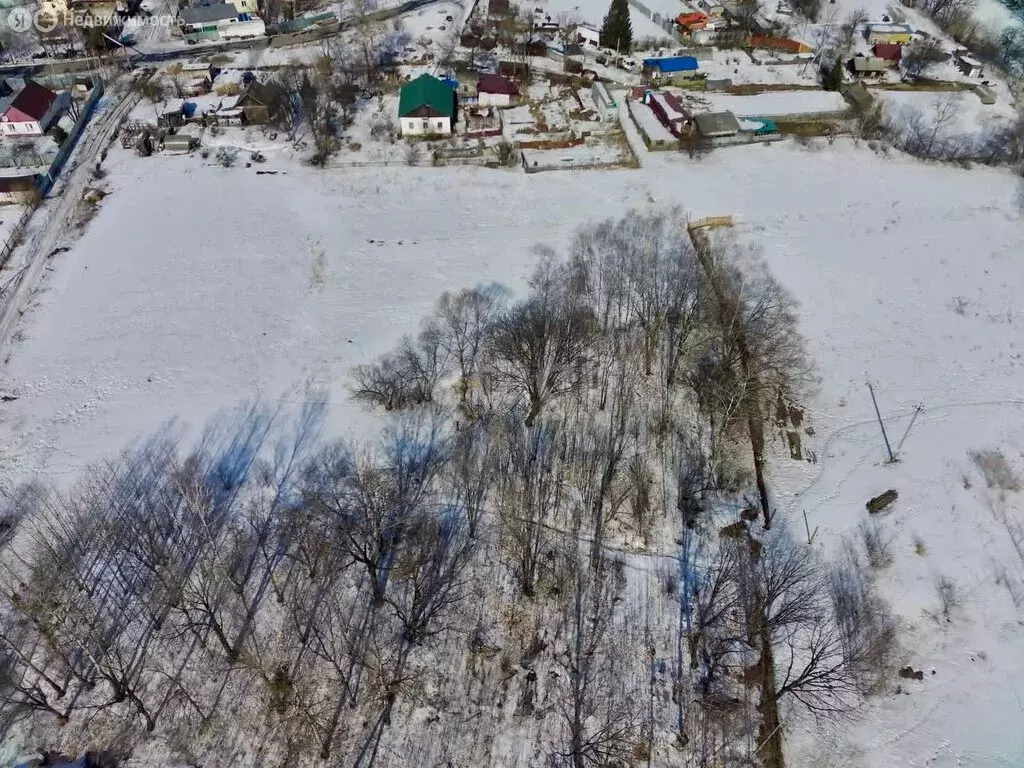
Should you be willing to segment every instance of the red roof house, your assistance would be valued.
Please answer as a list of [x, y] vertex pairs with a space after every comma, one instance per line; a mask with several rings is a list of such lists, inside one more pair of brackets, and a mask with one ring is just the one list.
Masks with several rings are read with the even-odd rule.
[[891, 43], [879, 43], [874, 45], [873, 50], [875, 57], [896, 63], [899, 62], [902, 56], [902, 45]]
[[485, 74], [480, 76], [477, 83], [478, 103], [482, 106], [510, 106], [513, 100], [519, 93], [517, 86], [513, 82], [502, 76], [493, 74]]
[[43, 135], [64, 110], [66, 101], [62, 96], [32, 81], [28, 81], [23, 89], [14, 97], [0, 118], [3, 135], [10, 136], [22, 136]]

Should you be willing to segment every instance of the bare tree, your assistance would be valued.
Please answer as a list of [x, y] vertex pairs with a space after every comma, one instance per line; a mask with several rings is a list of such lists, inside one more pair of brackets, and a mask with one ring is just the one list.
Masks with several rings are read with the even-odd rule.
[[436, 312], [437, 322], [441, 332], [440, 336], [441, 344], [458, 369], [459, 379], [457, 386], [460, 400], [465, 401], [475, 379], [478, 375], [481, 357], [491, 325], [503, 309], [507, 291], [502, 286], [492, 284], [463, 290], [456, 294], [445, 292], [438, 301]]
[[567, 270], [548, 256], [536, 271], [531, 282], [532, 296], [520, 302], [494, 321], [488, 340], [488, 372], [496, 381], [505, 385], [517, 396], [526, 399], [528, 407], [525, 424], [531, 427], [546, 405], [556, 398], [577, 388], [583, 381], [583, 363], [593, 335], [592, 317], [569, 280]]
[[929, 37], [913, 43], [905, 47], [900, 60], [900, 65], [909, 78], [921, 78], [936, 65], [948, 59], [948, 54], [944, 51], [941, 40], [935, 37]]

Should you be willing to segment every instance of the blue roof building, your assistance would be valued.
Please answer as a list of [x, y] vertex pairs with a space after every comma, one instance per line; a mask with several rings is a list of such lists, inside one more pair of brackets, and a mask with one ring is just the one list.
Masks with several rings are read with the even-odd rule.
[[697, 59], [691, 56], [679, 56], [675, 57], [650, 58], [643, 60], [643, 69], [650, 74], [654, 81], [664, 76], [674, 76], [691, 77], [695, 76], [699, 67]]

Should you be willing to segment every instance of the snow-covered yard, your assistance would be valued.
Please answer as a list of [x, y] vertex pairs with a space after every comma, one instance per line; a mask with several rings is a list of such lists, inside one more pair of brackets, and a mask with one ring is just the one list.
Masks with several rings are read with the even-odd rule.
[[[73, 480], [84, 467], [174, 419], [198, 427], [215, 411], [256, 395], [299, 403], [308, 385], [328, 390], [331, 433], [361, 435], [377, 421], [348, 399], [348, 372], [414, 330], [441, 291], [495, 279], [520, 288], [534, 261], [533, 243], [563, 247], [579, 225], [650, 204], [680, 204], [695, 216], [735, 214], [737, 237], [758, 244], [776, 276], [796, 295], [820, 386], [805, 410], [816, 465], [772, 456], [769, 478], [781, 512], [799, 527], [805, 509], [818, 546], [830, 549], [864, 517], [864, 500], [892, 486], [901, 497], [882, 525], [892, 537], [893, 563], [879, 578], [905, 629], [902, 662], [926, 670], [924, 681], [900, 681], [908, 695], [876, 697], [853, 726], [834, 733], [817, 728], [817, 758], [808, 756], [798, 723], [787, 723], [793, 765], [829, 765], [820, 754], [861, 756], [832, 766], [1018, 766], [1024, 634], [1012, 595], [1024, 573], [1013, 548], [1012, 512], [1020, 496], [989, 489], [968, 451], [1000, 448], [1019, 469], [1023, 441], [1021, 343], [1024, 233], [1016, 201], [1017, 179], [1003, 171], [927, 165], [840, 142], [811, 153], [788, 144], [731, 148], [694, 163], [675, 153], [645, 156], [641, 170], [539, 174], [459, 168], [351, 168], [315, 171], [278, 152], [261, 169], [280, 173], [256, 176], [256, 169], [215, 167], [196, 156], [139, 158], [116, 147], [107, 159], [109, 196], [73, 250], [57, 255], [9, 350], [0, 389], [19, 398], [0, 407], [0, 459], [7, 483], [40, 471], [57, 482]], [[887, 467], [864, 376], [875, 384], [894, 444], [900, 442], [915, 404], [925, 405], [901, 448], [903, 461]], [[937, 625], [921, 613], [934, 607], [937, 574], [957, 582], [963, 611], [947, 626]]]

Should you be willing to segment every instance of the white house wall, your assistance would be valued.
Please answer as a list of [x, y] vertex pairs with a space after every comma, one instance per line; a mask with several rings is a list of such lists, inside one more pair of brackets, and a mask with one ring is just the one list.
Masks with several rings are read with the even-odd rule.
[[511, 96], [507, 94], [497, 94], [480, 92], [478, 98], [478, 104], [482, 106], [507, 107], [511, 105]]
[[451, 131], [451, 122], [449, 117], [432, 117], [430, 118], [401, 118], [400, 123], [401, 132], [403, 136], [408, 136], [442, 134], [449, 134]]
[[43, 134], [40, 124], [36, 121], [26, 121], [22, 122], [4, 122], [4, 135], [16, 137], [19, 136], [38, 136]]

